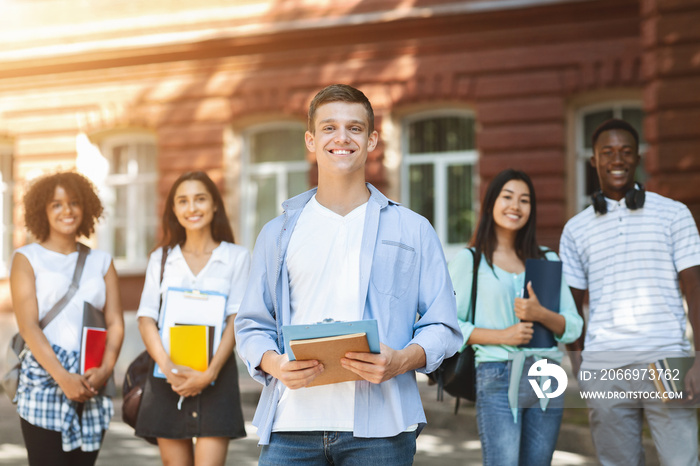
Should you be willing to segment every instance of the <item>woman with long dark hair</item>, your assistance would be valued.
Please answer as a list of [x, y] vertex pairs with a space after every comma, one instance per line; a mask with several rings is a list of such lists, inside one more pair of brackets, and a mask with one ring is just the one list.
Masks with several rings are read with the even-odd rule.
[[[232, 353], [235, 343], [234, 318], [246, 287], [250, 263], [249, 253], [246, 249], [233, 243], [233, 235], [219, 190], [206, 173], [198, 171], [183, 174], [173, 184], [166, 200], [162, 221], [163, 237], [160, 246], [151, 254], [138, 313], [139, 330], [148, 352], [164, 374], [164, 379], [149, 374], [137, 419], [136, 435], [157, 438], [163, 463], [167, 465], [224, 465], [229, 439], [245, 437], [235, 358]], [[173, 363], [163, 344], [157, 327], [165, 293], [171, 287], [226, 294], [225, 326], [217, 349], [206, 370], [200, 371]], [[163, 262], [164, 250], [167, 255]]]
[[[548, 348], [522, 348], [532, 340], [534, 322], [538, 322], [553, 333], [556, 340], [567, 343], [579, 338], [583, 325], [568, 287], [562, 278], [559, 313], [542, 307], [530, 283], [524, 284], [526, 259], [558, 260], [557, 255], [539, 246], [536, 239], [536, 197], [533, 183], [524, 172], [508, 169], [498, 174], [489, 185], [482, 203], [479, 223], [470, 245], [479, 259], [478, 271], [473, 271], [474, 257], [468, 250], [461, 251], [450, 264], [450, 273], [457, 295], [458, 316], [466, 344], [474, 345], [477, 367], [477, 420], [485, 465], [550, 465], [562, 418], [563, 396], [540, 400], [528, 382], [527, 370], [536, 360], [546, 357], [549, 363], [560, 362], [562, 355], [555, 346]], [[478, 273], [476, 307], [474, 325], [470, 321], [472, 273]], [[521, 297], [525, 286], [530, 294], [528, 300]]]

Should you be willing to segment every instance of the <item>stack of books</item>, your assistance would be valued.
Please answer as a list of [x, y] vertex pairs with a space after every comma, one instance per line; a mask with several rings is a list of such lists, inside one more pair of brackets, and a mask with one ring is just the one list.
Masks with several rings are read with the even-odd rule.
[[317, 376], [307, 387], [310, 387], [363, 379], [359, 375], [342, 367], [340, 361], [347, 352], [370, 352], [366, 333], [356, 333], [352, 334], [291, 341], [290, 345], [296, 360], [318, 360], [324, 367], [324, 372]]
[[[685, 385], [685, 376], [694, 362], [694, 357], [669, 357], [657, 361], [653, 363], [649, 364], [649, 369], [654, 372], [653, 381], [658, 393], [662, 395], [662, 400], [665, 404], [673, 399], [678, 399], [676, 394], [683, 392]], [[673, 393], [671, 396], [663, 395]]]

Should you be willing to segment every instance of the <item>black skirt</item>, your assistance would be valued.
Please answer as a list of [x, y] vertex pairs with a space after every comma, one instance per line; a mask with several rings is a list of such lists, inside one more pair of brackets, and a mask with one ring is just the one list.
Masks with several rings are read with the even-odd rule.
[[151, 369], [147, 380], [138, 413], [135, 432], [139, 437], [152, 437], [174, 439], [187, 439], [197, 437], [218, 437], [241, 438], [246, 436], [241, 406], [236, 359], [232, 353], [220, 372], [213, 386], [207, 387], [200, 395], [185, 398], [179, 411], [177, 407], [180, 396], [172, 390], [166, 379], [154, 377]]

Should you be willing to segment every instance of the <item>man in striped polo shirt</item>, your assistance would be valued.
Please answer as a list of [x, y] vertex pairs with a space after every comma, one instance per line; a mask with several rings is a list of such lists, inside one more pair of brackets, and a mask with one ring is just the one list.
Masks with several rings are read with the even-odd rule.
[[[685, 291], [689, 317], [694, 333], [695, 348], [700, 348], [700, 237], [692, 215], [684, 204], [644, 190], [633, 178], [640, 159], [638, 151], [639, 138], [635, 129], [623, 120], [613, 119], [603, 123], [594, 132], [592, 138], [594, 153], [590, 162], [597, 172], [601, 190], [593, 195], [593, 204], [566, 223], [561, 240], [560, 251], [565, 278], [570, 286], [579, 311], [583, 315], [584, 292], [589, 291], [589, 313], [584, 347], [581, 340], [567, 347], [572, 351], [582, 351], [581, 372], [598, 370], [596, 381], [581, 382], [581, 389], [597, 388], [616, 392], [653, 391], [653, 383], [645, 370], [649, 363], [661, 358], [691, 354], [690, 344], [685, 335], [686, 319], [681, 288]], [[628, 398], [587, 400], [592, 433], [599, 460], [604, 465], [644, 465], [644, 455], [641, 440], [642, 418], [646, 416], [662, 465], [698, 465], [698, 430], [696, 409], [688, 403], [700, 399], [700, 357], [696, 359], [686, 378], [684, 402], [662, 403], [658, 400]], [[630, 374], [629, 380], [600, 380], [601, 369], [614, 369]]]

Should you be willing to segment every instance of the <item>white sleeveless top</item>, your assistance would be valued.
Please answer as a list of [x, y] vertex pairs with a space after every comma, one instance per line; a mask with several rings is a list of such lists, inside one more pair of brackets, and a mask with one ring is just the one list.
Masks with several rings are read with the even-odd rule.
[[[91, 250], [87, 256], [79, 287], [72, 299], [43, 331], [50, 343], [57, 345], [68, 351], [79, 351], [81, 340], [83, 305], [85, 300], [100, 310], [104, 308], [106, 296], [106, 285], [104, 279], [112, 260], [108, 253], [98, 250]], [[28, 259], [34, 271], [37, 302], [40, 321], [48, 312], [65, 294], [70, 286], [78, 256], [78, 251], [66, 255], [49, 250], [35, 242], [17, 249], [14, 253], [20, 253]]]

